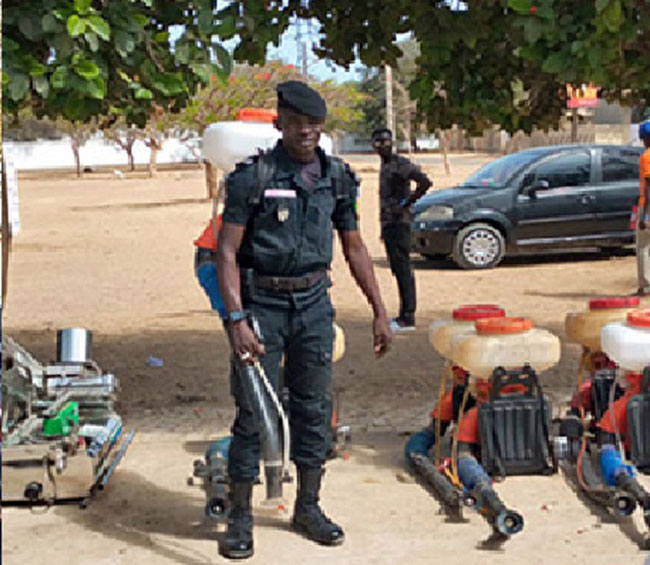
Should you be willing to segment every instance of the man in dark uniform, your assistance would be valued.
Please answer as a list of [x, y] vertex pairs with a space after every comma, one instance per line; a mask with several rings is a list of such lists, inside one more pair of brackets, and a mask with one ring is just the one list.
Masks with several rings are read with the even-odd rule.
[[[416, 294], [415, 278], [410, 263], [410, 230], [411, 216], [410, 207], [425, 193], [432, 183], [419, 167], [406, 158], [392, 152], [392, 131], [383, 127], [374, 131], [372, 135], [373, 146], [381, 158], [380, 181], [379, 180], [381, 236], [384, 242], [391, 270], [397, 280], [400, 297], [399, 317], [391, 319], [390, 327], [393, 332], [411, 331], [415, 329]], [[415, 181], [417, 185], [416, 190], [411, 194], [410, 181]]]
[[[228, 314], [228, 322], [233, 354], [242, 362], [250, 362], [258, 356], [269, 379], [277, 391], [280, 360], [285, 357], [285, 380], [289, 390], [289, 415], [291, 431], [291, 457], [298, 469], [298, 489], [292, 524], [294, 528], [312, 540], [329, 545], [341, 544], [344, 538], [343, 530], [327, 518], [318, 504], [323, 465], [331, 442], [331, 362], [334, 312], [329, 296], [327, 270], [331, 264], [333, 227], [337, 230], [345, 257], [354, 277], [373, 309], [374, 352], [378, 357], [386, 353], [392, 336], [369, 256], [359, 232], [355, 207], [358, 183], [355, 176], [341, 160], [325, 155], [318, 145], [326, 113], [325, 102], [318, 93], [302, 82], [289, 81], [278, 85], [278, 119], [276, 125], [282, 133], [282, 139], [269, 154], [250, 159], [239, 166], [226, 180], [226, 205], [218, 244], [217, 261], [222, 293]], [[228, 557], [247, 557], [253, 554], [251, 499], [252, 484], [259, 471], [260, 443], [255, 416], [241, 388], [237, 373], [232, 371], [232, 391], [237, 408], [229, 459], [229, 474], [231, 482], [231, 512], [226, 536], [220, 551]], [[253, 314], [261, 326], [262, 346], [246, 320], [245, 312]], [[260, 170], [272, 170], [271, 177], [260, 182]]]

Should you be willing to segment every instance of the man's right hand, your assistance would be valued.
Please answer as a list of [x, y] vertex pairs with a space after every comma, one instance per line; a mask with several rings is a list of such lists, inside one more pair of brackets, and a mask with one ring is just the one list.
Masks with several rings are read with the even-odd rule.
[[255, 358], [265, 353], [264, 347], [260, 343], [253, 331], [246, 320], [230, 323], [229, 330], [234, 354], [242, 361], [249, 364], [253, 362]]
[[380, 358], [388, 352], [393, 337], [386, 315], [375, 316], [373, 320], [373, 337], [375, 358]]

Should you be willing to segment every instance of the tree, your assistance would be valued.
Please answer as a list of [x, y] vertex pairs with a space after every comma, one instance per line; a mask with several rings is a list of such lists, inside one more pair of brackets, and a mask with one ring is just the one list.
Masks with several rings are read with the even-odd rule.
[[362, 115], [360, 104], [363, 97], [354, 84], [337, 85], [332, 81], [318, 81], [310, 77], [305, 78], [291, 65], [285, 65], [278, 61], [271, 61], [261, 66], [239, 65], [234, 68], [227, 82], [222, 83], [215, 78], [192, 99], [185, 110], [181, 122], [182, 126], [200, 135], [211, 122], [235, 119], [237, 113], [242, 107], [275, 108], [277, 104], [276, 85], [286, 80], [305, 80], [321, 93], [328, 106], [328, 113], [325, 126], [325, 131], [352, 130]]
[[56, 122], [45, 119], [39, 119], [35, 117], [29, 108], [24, 108], [17, 116], [5, 115], [2, 116], [2, 134], [4, 140], [21, 141], [35, 141], [41, 139], [57, 140], [62, 138], [62, 134]]
[[109, 126], [103, 129], [104, 138], [108, 141], [114, 143], [127, 153], [128, 165], [130, 171], [135, 171], [135, 166], [133, 151], [133, 147], [136, 141], [142, 137], [141, 131], [133, 124], [128, 124], [125, 119], [121, 117]]
[[[290, 17], [315, 18], [321, 23], [322, 40], [314, 52], [346, 67], [358, 56], [364, 64], [375, 68], [387, 63], [395, 66], [402, 52], [395, 40], [397, 34], [410, 32], [420, 45], [421, 55], [417, 59], [417, 77], [410, 82], [410, 93], [431, 129], [459, 124], [470, 131], [479, 131], [494, 123], [510, 131], [554, 127], [563, 115], [566, 103], [565, 83], [579, 84], [593, 82], [601, 87], [603, 96], [629, 103], [650, 99], [650, 61], [647, 56], [650, 39], [650, 1], [638, 0], [473, 0], [468, 2], [419, 0], [370, 0], [364, 3], [353, 0], [306, 2], [291, 0], [287, 2], [267, 2], [268, 10], [260, 9], [261, 2], [233, 2], [219, 14], [233, 18], [241, 40], [234, 53], [235, 60], [257, 62], [263, 60], [265, 41], [274, 41]], [[264, 27], [272, 21], [279, 23], [276, 27]], [[265, 29], [261, 39], [255, 32]]]
[[80, 157], [80, 149], [91, 137], [97, 133], [97, 124], [95, 120], [86, 123], [78, 121], [73, 122], [60, 118], [56, 123], [58, 130], [65, 133], [69, 136], [72, 151], [74, 156], [76, 169], [77, 177], [81, 177], [83, 172]]
[[[221, 45], [212, 41], [215, 32], [225, 36], [234, 31], [234, 19], [214, 17], [214, 0], [180, 1], [126, 0], [6, 0], [3, 4], [3, 112], [15, 113], [22, 107], [31, 106], [37, 116], [64, 117], [71, 121], [89, 121], [92, 116], [120, 114], [126, 123], [145, 127], [153, 103], [178, 112], [201, 83], [207, 83], [212, 74], [225, 80], [230, 70], [230, 57]], [[170, 31], [174, 25], [179, 34], [172, 48], [170, 41]], [[215, 57], [219, 64], [211, 63]]]
[[[393, 101], [397, 130], [394, 134], [398, 140], [411, 141], [412, 134], [417, 130], [416, 124], [415, 105], [406, 87], [416, 77], [416, 60], [419, 55], [419, 46], [413, 39], [397, 43], [403, 54], [398, 60], [393, 73]], [[364, 117], [357, 132], [369, 137], [373, 130], [387, 125], [386, 118], [386, 92], [384, 67], [365, 69], [359, 88], [365, 95], [362, 104]]]

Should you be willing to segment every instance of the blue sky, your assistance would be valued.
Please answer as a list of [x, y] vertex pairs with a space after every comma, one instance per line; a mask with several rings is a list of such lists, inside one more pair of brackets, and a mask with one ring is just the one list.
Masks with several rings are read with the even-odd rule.
[[311, 46], [319, 40], [318, 28], [319, 24], [315, 19], [309, 22], [305, 21], [291, 24], [287, 30], [282, 36], [278, 47], [271, 45], [267, 52], [267, 59], [280, 59], [284, 62], [293, 64], [300, 68], [301, 62], [299, 55], [301, 51], [300, 44], [304, 41], [307, 45], [307, 68], [309, 73], [321, 80], [331, 79], [340, 82], [359, 79], [361, 70], [364, 66], [359, 62], [353, 63], [348, 71], [343, 67], [336, 65], [332, 62], [320, 59], [311, 51]]

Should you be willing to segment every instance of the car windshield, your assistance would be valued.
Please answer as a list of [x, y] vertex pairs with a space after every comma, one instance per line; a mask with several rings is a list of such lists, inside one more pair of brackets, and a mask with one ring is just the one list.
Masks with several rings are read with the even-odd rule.
[[540, 158], [542, 156], [536, 151], [526, 151], [506, 156], [495, 160], [482, 167], [463, 182], [461, 186], [465, 187], [488, 188], [493, 187], [500, 188], [506, 186], [512, 177], [528, 165]]

